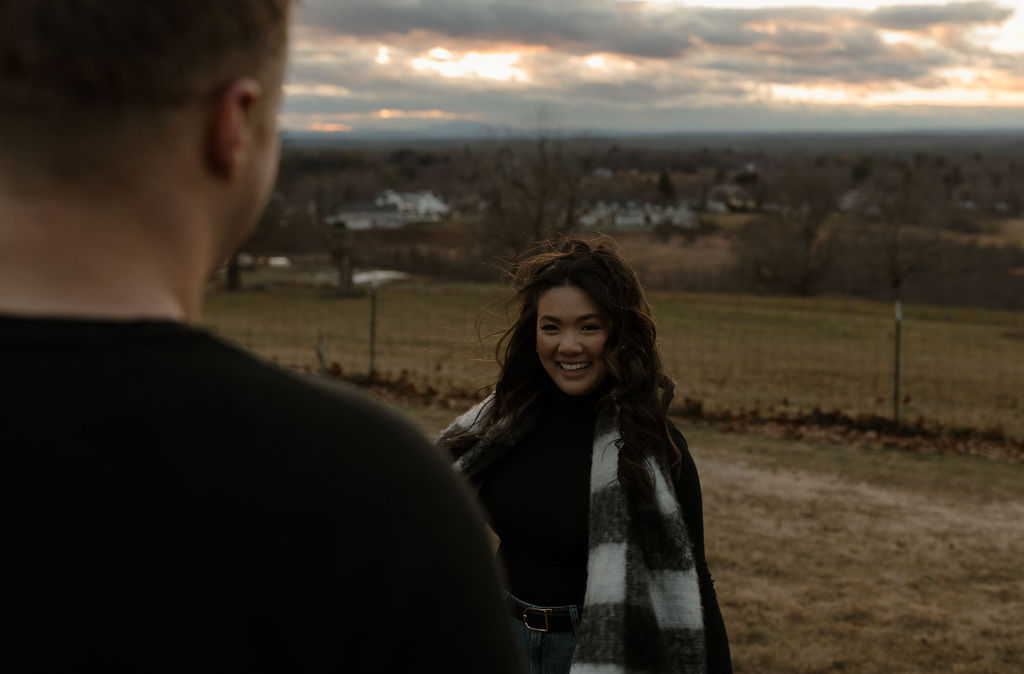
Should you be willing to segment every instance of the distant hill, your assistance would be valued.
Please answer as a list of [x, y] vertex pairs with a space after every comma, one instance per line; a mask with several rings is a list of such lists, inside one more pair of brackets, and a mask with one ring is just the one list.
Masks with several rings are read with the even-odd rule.
[[[839, 152], [898, 154], [919, 152], [928, 153], [968, 154], [990, 150], [1002, 153], [1016, 150], [1024, 152], [1024, 128], [1018, 129], [976, 131], [972, 130], [863, 132], [726, 132], [646, 133], [642, 131], [600, 132], [583, 129], [556, 129], [545, 134], [570, 144], [616, 143], [625, 146], [647, 149], [731, 149], [745, 151], [758, 151], [770, 154], [832, 153]], [[281, 136], [286, 147], [301, 149], [371, 146], [377, 147], [450, 145], [467, 143], [483, 144], [507, 141], [523, 141], [538, 137], [537, 129], [494, 125], [468, 121], [449, 121], [413, 129], [387, 130], [378, 128], [342, 133], [284, 131]]]

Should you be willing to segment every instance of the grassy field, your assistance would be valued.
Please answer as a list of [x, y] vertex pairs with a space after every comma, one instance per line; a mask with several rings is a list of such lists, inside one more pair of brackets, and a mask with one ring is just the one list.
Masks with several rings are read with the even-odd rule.
[[[814, 409], [891, 416], [893, 408], [893, 310], [889, 304], [829, 298], [791, 298], [683, 293], [651, 293], [667, 364], [678, 383], [677, 399], [693, 398], [710, 411], [756, 410], [764, 414], [797, 413]], [[912, 422], [920, 418], [928, 425], [999, 428], [1016, 438], [1024, 435], [1024, 313], [910, 305], [903, 308], [900, 391], [902, 420]], [[375, 370], [388, 379], [403, 378], [422, 388], [471, 391], [487, 386], [494, 378], [493, 340], [486, 337], [503, 326], [503, 289], [487, 285], [437, 283], [421, 280], [384, 286], [377, 296]], [[214, 331], [285, 366], [311, 370], [318, 367], [318, 352], [349, 375], [369, 372], [371, 299], [367, 296], [341, 298], [327, 292], [287, 286], [273, 292], [209, 293], [204, 321]]]
[[[1024, 466], [1001, 465], [973, 457], [933, 456], [764, 439], [681, 425], [694, 454], [702, 480], [708, 557], [729, 634], [736, 673], [970, 673], [1023, 672], [1024, 668], [1024, 579], [1020, 572], [1024, 551]], [[416, 407], [406, 409], [429, 435], [436, 434], [454, 415], [453, 411]]]

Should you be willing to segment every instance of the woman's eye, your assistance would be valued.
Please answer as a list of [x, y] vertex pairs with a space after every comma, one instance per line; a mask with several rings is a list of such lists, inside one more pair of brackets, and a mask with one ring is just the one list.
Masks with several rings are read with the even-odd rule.
[[585, 324], [583, 327], [583, 331], [597, 331], [602, 329], [600, 325], [594, 324]]
[[552, 325], [542, 325], [539, 329], [543, 332], [549, 332], [547, 333], [553, 332], [557, 330], [556, 326]]

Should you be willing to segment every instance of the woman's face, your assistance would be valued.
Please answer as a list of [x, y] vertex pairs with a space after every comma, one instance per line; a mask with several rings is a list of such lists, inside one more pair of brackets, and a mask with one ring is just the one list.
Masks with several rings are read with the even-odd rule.
[[557, 387], [568, 395], [581, 396], [592, 392], [601, 384], [607, 373], [603, 352], [611, 327], [609, 319], [588, 293], [574, 286], [562, 286], [547, 290], [538, 297], [538, 312], [536, 338], [537, 352], [542, 365]]

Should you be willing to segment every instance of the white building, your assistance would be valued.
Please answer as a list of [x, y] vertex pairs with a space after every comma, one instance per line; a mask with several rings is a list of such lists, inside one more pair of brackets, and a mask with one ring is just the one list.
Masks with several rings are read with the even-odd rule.
[[587, 228], [605, 227], [613, 229], [641, 231], [665, 223], [689, 228], [696, 225], [696, 215], [687, 205], [667, 206], [656, 204], [629, 202], [597, 202], [594, 206], [580, 217], [580, 224]]
[[428, 191], [411, 193], [399, 193], [392, 190], [387, 190], [379, 195], [373, 203], [351, 204], [342, 205], [336, 213], [326, 218], [327, 224], [339, 226], [343, 224], [350, 230], [385, 229], [395, 229], [400, 228], [411, 222], [436, 222], [449, 213], [449, 208], [442, 198]]
[[417, 220], [424, 220], [435, 221], [448, 214], [450, 210], [442, 198], [429, 191], [406, 193], [399, 193], [392, 190], [387, 190], [377, 197], [376, 202], [377, 206], [393, 206], [400, 212], [415, 215]]

